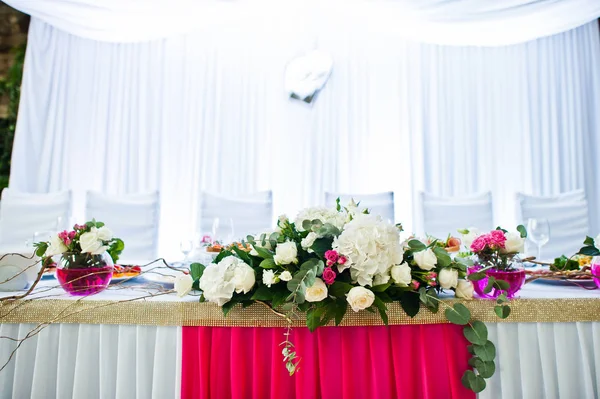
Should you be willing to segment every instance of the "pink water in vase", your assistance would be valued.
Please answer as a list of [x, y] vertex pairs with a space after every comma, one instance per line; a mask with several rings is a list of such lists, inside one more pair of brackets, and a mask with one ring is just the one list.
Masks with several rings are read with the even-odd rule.
[[[514, 269], [509, 271], [492, 269], [485, 270], [485, 275], [493, 277], [497, 280], [501, 280], [505, 281], [509, 284], [509, 288], [506, 292], [507, 298], [513, 298], [520, 290], [525, 283], [526, 275], [524, 270], [520, 269]], [[496, 298], [504, 292], [504, 291], [493, 288], [489, 293], [485, 293], [484, 290], [488, 283], [488, 279], [487, 277], [477, 281], [473, 281], [474, 289], [477, 295], [481, 298]], [[483, 267], [480, 266], [473, 266], [468, 269], [468, 274], [472, 274], [478, 271]]]
[[108, 254], [99, 255], [81, 254], [68, 254], [64, 253], [57, 267], [56, 277], [63, 289], [71, 295], [78, 296], [86, 296], [95, 294], [104, 290], [109, 284], [112, 278], [114, 268], [112, 260]]
[[597, 287], [600, 288], [600, 257], [598, 256], [597, 256], [592, 259], [591, 266], [591, 272], [594, 277], [594, 281]]

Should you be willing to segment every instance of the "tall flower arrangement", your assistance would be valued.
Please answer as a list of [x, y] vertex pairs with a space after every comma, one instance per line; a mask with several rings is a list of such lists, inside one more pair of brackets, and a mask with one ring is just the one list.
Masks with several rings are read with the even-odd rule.
[[288, 371], [292, 374], [298, 369], [298, 358], [289, 339], [292, 318], [305, 312], [307, 325], [311, 331], [332, 322], [339, 326], [349, 308], [355, 312], [366, 310], [378, 312], [384, 323], [388, 323], [387, 309], [390, 303], [399, 302], [408, 316], [415, 317], [423, 306], [436, 313], [442, 305], [449, 322], [465, 326], [465, 335], [471, 342], [472, 368], [466, 371], [462, 381], [465, 386], [477, 392], [485, 388], [485, 379], [493, 375], [494, 346], [487, 338], [487, 330], [483, 323], [471, 320], [471, 313], [461, 302], [450, 306], [438, 298], [441, 292], [453, 293], [457, 298], [472, 299], [474, 286], [466, 277], [471, 260], [459, 257], [451, 257], [446, 248], [453, 248], [458, 244], [456, 240], [445, 241], [412, 239], [400, 243], [401, 226], [386, 222], [352, 202], [343, 208], [338, 201], [336, 209], [310, 208], [303, 210], [293, 222], [286, 217], [280, 217], [275, 231], [246, 237], [253, 250], [247, 252], [235, 246], [228, 250], [223, 250], [208, 267], [197, 263], [191, 265], [190, 274], [181, 277], [175, 285], [181, 296], [195, 288], [203, 291], [200, 301], [214, 302], [221, 306], [225, 315], [237, 304], [246, 306], [258, 301], [284, 313], [290, 323], [282, 351]]

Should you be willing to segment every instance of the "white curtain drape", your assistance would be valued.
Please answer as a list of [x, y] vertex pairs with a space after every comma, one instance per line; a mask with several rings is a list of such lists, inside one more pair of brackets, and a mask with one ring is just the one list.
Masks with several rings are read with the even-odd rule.
[[[128, 398], [175, 398], [180, 396], [181, 364], [181, 327], [158, 327], [152, 326], [53, 324], [42, 329], [40, 333], [25, 341], [6, 368], [0, 374], [0, 398]], [[23, 338], [37, 326], [33, 324], [1, 324], [0, 329], [0, 365], [4, 364], [17, 344], [5, 338]]]
[[[75, 37], [34, 18], [30, 27], [19, 118], [13, 153], [10, 186], [20, 191], [42, 192], [73, 189], [76, 216], [83, 217], [84, 190], [91, 189], [117, 194], [161, 191], [161, 255], [172, 255], [183, 232], [192, 230], [201, 190], [230, 195], [273, 189], [275, 214], [296, 212], [300, 207], [323, 203], [326, 190], [351, 193], [395, 191], [396, 216], [411, 232], [415, 200], [420, 189], [441, 195], [462, 195], [492, 190], [496, 222], [509, 225], [515, 221], [515, 192], [548, 195], [583, 187], [591, 204], [599, 203], [598, 182], [600, 135], [600, 42], [597, 22], [554, 36], [512, 46], [488, 48], [437, 46], [400, 40], [395, 34], [374, 33], [358, 27], [351, 33], [333, 31], [320, 37], [317, 46], [334, 57], [334, 73], [312, 106], [291, 100], [284, 95], [283, 75], [287, 61], [316, 45], [293, 26], [282, 24], [276, 34], [253, 30], [251, 25], [231, 31], [225, 27], [209, 35], [193, 34], [138, 44], [106, 43]], [[592, 234], [599, 230], [597, 209], [590, 206]]]
[[331, 30], [352, 30], [358, 26], [374, 31], [393, 32], [407, 39], [438, 44], [494, 46], [518, 43], [567, 31], [600, 17], [600, 3], [596, 0], [355, 0], [99, 0], [4, 0], [14, 7], [71, 34], [97, 40], [115, 42], [131, 42], [151, 40], [200, 30], [219, 31], [225, 26], [232, 30], [241, 24], [252, 23], [255, 30], [271, 30], [273, 23], [284, 22], [310, 35], [318, 35]]

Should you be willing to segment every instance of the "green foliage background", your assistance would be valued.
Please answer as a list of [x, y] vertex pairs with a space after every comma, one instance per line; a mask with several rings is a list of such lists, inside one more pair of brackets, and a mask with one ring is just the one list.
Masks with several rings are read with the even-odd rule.
[[0, 190], [8, 186], [10, 170], [10, 163], [17, 118], [25, 54], [26, 45], [25, 43], [14, 48], [15, 56], [13, 62], [8, 71], [6, 77], [0, 80], [0, 97], [7, 96], [9, 101], [8, 106], [8, 115], [4, 118], [0, 118]]

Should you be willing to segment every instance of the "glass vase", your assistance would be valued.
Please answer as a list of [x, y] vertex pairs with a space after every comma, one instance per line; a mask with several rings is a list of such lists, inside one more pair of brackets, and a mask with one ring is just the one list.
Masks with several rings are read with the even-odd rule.
[[[514, 267], [508, 270], [501, 270], [494, 268], [487, 269], [484, 273], [485, 273], [487, 277], [477, 281], [473, 281], [474, 289], [478, 297], [483, 298], [496, 298], [504, 292], [506, 292], [507, 298], [513, 298], [518, 293], [525, 283], [526, 275], [524, 270], [520, 267]], [[492, 277], [497, 280], [502, 280], [507, 282], [510, 288], [506, 291], [497, 289], [494, 286], [489, 293], [485, 293], [484, 290], [488, 283], [488, 277]], [[483, 268], [479, 264], [468, 268], [468, 274], [472, 274], [477, 272]]]
[[102, 291], [107, 287], [111, 280], [113, 272], [113, 260], [107, 252], [100, 255], [94, 255], [86, 253], [63, 253], [57, 266], [56, 277], [63, 289], [71, 295], [80, 296], [86, 296], [95, 294]]
[[591, 266], [591, 272], [594, 277], [593, 278], [594, 281], [597, 287], [600, 288], [600, 256], [596, 256], [592, 259]]

